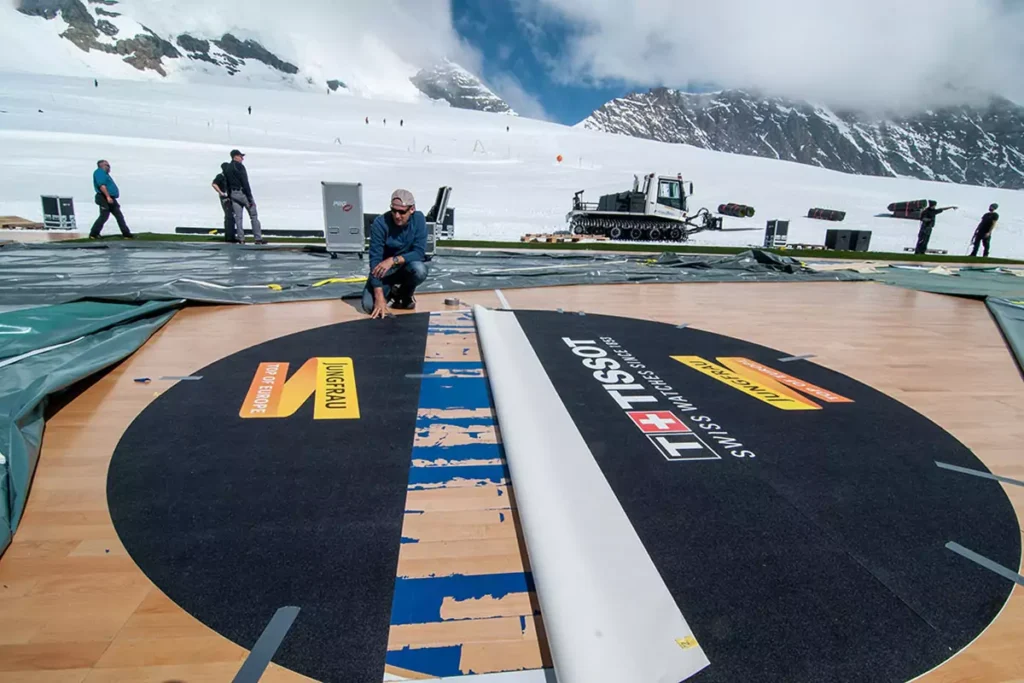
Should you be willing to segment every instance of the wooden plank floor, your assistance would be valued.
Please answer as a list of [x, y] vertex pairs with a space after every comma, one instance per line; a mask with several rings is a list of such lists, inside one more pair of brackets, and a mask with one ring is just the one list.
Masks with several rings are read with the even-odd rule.
[[[141, 350], [87, 390], [48, 422], [40, 463], [22, 524], [0, 565], [0, 683], [201, 682], [230, 680], [247, 653], [180, 610], [138, 570], [119, 542], [106, 508], [105, 485], [109, 460], [120, 435], [161, 389], [161, 383], [136, 384], [133, 377], [189, 374], [222, 357], [274, 337], [362, 317], [347, 302], [325, 301], [245, 307], [196, 307], [181, 312]], [[867, 383], [923, 413], [965, 443], [996, 473], [1024, 480], [1024, 464], [1018, 447], [1024, 440], [1024, 384], [1004, 343], [982, 303], [867, 283], [620, 285], [503, 291], [512, 308], [565, 309], [683, 323], [797, 354], [814, 353], [816, 362]], [[1024, 589], [1017, 586], [999, 618], [965, 651], [921, 679], [930, 682], [1024, 680]], [[501, 304], [493, 291], [458, 294], [464, 302], [496, 307]], [[420, 297], [420, 311], [445, 310], [442, 294]], [[1024, 487], [1004, 486], [1020, 517], [1024, 508]], [[274, 666], [264, 681], [309, 680]]]

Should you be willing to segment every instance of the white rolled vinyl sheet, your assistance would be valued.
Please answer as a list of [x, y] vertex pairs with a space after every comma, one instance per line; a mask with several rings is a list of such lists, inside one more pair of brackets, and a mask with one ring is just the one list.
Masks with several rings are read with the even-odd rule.
[[542, 366], [514, 313], [474, 306], [474, 314], [523, 531], [558, 683], [679, 683], [709, 665], [708, 660]]

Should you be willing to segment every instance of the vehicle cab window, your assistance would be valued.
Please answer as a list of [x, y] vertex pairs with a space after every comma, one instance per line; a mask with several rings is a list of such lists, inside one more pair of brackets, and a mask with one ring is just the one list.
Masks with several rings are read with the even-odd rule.
[[668, 206], [679, 210], [683, 210], [682, 190], [680, 181], [674, 180], [659, 180], [658, 204]]

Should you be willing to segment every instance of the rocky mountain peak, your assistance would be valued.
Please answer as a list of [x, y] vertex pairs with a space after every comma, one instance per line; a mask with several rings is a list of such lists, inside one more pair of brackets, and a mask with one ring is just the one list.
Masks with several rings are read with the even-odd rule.
[[447, 101], [452, 107], [482, 111], [506, 113], [516, 115], [509, 105], [491, 90], [478, 78], [457, 64], [448, 60], [444, 60], [433, 66], [421, 70], [410, 79], [417, 88], [431, 99]]
[[857, 174], [906, 177], [1005, 188], [1024, 189], [1024, 108], [999, 97], [981, 98], [975, 106], [950, 106], [912, 114], [882, 114], [836, 109], [806, 101], [767, 96], [756, 92], [733, 90], [695, 94], [667, 88], [657, 88], [610, 101], [577, 125], [585, 128], [672, 143], [681, 143], [719, 151], [781, 159]]

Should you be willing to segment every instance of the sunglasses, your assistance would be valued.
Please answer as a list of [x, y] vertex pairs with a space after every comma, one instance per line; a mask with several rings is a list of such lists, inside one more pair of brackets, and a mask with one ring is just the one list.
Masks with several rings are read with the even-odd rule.
[[390, 210], [393, 215], [400, 216], [408, 215], [413, 209], [413, 207], [408, 207], [404, 209], [399, 209], [392, 207]]

